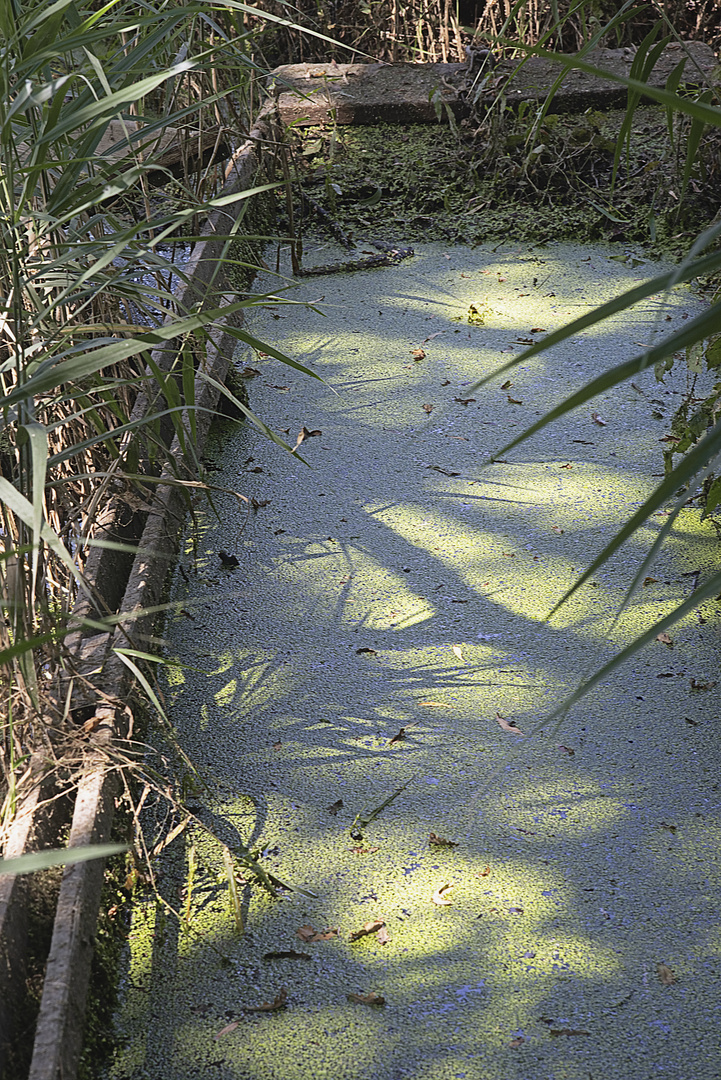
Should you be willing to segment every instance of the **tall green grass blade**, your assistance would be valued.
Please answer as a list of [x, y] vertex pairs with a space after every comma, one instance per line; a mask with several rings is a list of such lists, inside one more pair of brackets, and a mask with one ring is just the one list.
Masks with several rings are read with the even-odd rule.
[[0, 859], [0, 875], [10, 874], [15, 875], [21, 875], [37, 872], [61, 865], [67, 865], [97, 859], [105, 859], [128, 850], [127, 845], [119, 844], [106, 844], [83, 847], [49, 850], [10, 859]]

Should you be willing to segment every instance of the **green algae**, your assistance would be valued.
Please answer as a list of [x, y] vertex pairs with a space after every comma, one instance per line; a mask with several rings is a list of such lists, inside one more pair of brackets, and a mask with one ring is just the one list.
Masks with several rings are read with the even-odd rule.
[[[611, 260], [613, 249], [485, 252], [423, 248], [412, 264], [322, 284], [325, 312], [268, 310], [275, 338], [327, 379], [316, 386], [260, 357], [253, 404], [292, 432], [305, 424], [323, 433], [308, 444], [309, 470], [244, 428], [216, 451], [231, 486], [269, 504], [245, 521], [232, 503], [196, 516], [172, 598], [194, 617], [176, 616], [167, 626], [168, 705], [180, 737], [210, 787], [196, 811], [232, 846], [233, 834], [262, 853], [263, 866], [298, 888], [272, 899], [240, 868], [246, 936], [239, 940], [223, 882], [221, 848], [201, 829], [175, 842], [161, 885], [170, 903], [189, 905], [186, 923], [158, 928], [154, 901], [139, 905], [132, 933], [120, 1027], [128, 1042], [108, 1076], [175, 1080], [210, 1071], [222, 1077], [472, 1078], [611, 1075], [646, 1078], [695, 1054], [694, 1073], [710, 1080], [716, 1063], [697, 1051], [697, 1034], [712, 1025], [719, 941], [708, 915], [718, 877], [715, 760], [706, 738], [716, 719], [708, 694], [691, 695], [688, 677], [714, 668], [717, 615], [712, 604], [674, 631], [674, 645], [647, 649], [549, 737], [523, 741], [499, 727], [495, 713], [531, 728], [574, 687], [582, 672], [684, 595], [687, 566], [715, 566], [714, 531], [689, 507], [678, 520], [656, 581], [644, 588], [609, 641], [608, 630], [645, 536], [638, 537], [549, 626], [543, 617], [605, 537], [649, 491], [662, 427], [643, 394], [617, 387], [598, 405], [608, 422], [601, 431], [584, 409], [490, 469], [486, 454], [516, 426], [553, 404], [601, 361], [647, 338], [662, 311], [679, 320], [697, 303], [686, 289], [646, 305], [633, 326], [625, 318], [568, 346], [552, 366], [540, 357], [514, 376], [515, 406], [494, 386], [466, 406], [455, 400], [531, 326], [553, 327], [595, 292], [619, 290], [642, 271]], [[354, 841], [349, 832], [353, 818], [408, 782], [408, 788]], [[385, 919], [390, 941], [348, 936], [374, 917]], [[282, 985], [289, 991], [285, 1010], [266, 1015], [242, 1011], [273, 1000]], [[463, 319], [470, 302], [485, 303], [496, 314], [479, 328]], [[388, 1005], [376, 1010], [347, 1001], [347, 993], [383, 993]], [[297, 929], [307, 924], [339, 935], [310, 945], [298, 940]], [[657, 982], [656, 963], [678, 971], [680, 993]], [[228, 574], [217, 562], [218, 549], [237, 551], [241, 566]], [[670, 402], [685, 389], [677, 377], [653, 392]], [[270, 952], [306, 951], [311, 960], [263, 960]], [[429, 848], [430, 830], [456, 842], [456, 849]], [[188, 849], [193, 844], [197, 866], [188, 904]], [[439, 907], [431, 898], [445, 884], [454, 903]], [[541, 292], [530, 284], [539, 271], [552, 279]], [[318, 283], [302, 287], [316, 300]]]

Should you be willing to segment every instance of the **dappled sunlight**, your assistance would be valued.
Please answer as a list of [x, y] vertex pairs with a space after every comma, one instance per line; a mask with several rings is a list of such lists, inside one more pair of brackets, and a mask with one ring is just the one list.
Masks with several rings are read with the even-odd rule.
[[[552, 247], [537, 252], [472, 252], [438, 246], [386, 271], [303, 284], [298, 295], [324, 299], [328, 317], [296, 307], [263, 314], [278, 347], [317, 370], [328, 384], [311, 383], [269, 358], [252, 356], [251, 404], [292, 442], [304, 427], [303, 464], [244, 426], [217, 452], [220, 485], [255, 500], [251, 512], [223, 500], [219, 514], [197, 513], [173, 590], [162, 684], [177, 735], [206, 786], [189, 802], [194, 818], [162, 860], [161, 889], [184, 923], [144, 903], [131, 933], [126, 1007], [127, 1059], [137, 1074], [186, 1059], [229, 1080], [305, 1080], [315, 1076], [361, 1080], [524, 1080], [597, 1077], [611, 1038], [624, 1076], [645, 1078], [678, 1058], [691, 1016], [703, 1009], [721, 949], [715, 898], [720, 886], [715, 685], [718, 614], [712, 604], [656, 641], [556, 723], [547, 718], [613, 651], [692, 594], [695, 576], [717, 568], [716, 538], [694, 508], [684, 509], [617, 625], [613, 623], [633, 574], [667, 518], [663, 506], [549, 622], [548, 613], [649, 493], [663, 468], [661, 441], [681, 382], [657, 386], [652, 373], [603, 396], [596, 417], [586, 407], [492, 465], [488, 457], [568, 392], [651, 340], [650, 334], [693, 307], [684, 289], [665, 307], [655, 300], [512, 371], [508, 387], [470, 387], [544, 334], [647, 275], [612, 262], [608, 254]], [[232, 852], [246, 934], [239, 936], [221, 844]], [[255, 879], [254, 865], [278, 882], [275, 898]], [[382, 994], [383, 1007], [347, 998]], [[238, 566], [221, 565], [219, 550], [236, 554]], [[679, 974], [663, 984], [658, 963]], [[119, 1063], [107, 1080], [126, 1080]], [[471, 303], [483, 318], [468, 323]], [[284, 987], [287, 1003], [271, 1006]]]

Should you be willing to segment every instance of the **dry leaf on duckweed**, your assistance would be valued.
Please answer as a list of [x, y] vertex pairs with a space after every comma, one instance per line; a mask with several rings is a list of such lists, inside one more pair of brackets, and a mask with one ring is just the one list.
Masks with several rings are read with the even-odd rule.
[[470, 398], [466, 398], [454, 397], [455, 402], [462, 404], [463, 406], [467, 406], [471, 403], [475, 403], [477, 399], [472, 397]]
[[382, 1006], [386, 1004], [386, 1001], [384, 997], [378, 994], [372, 993], [365, 995], [353, 993], [348, 993], [346, 996], [348, 1001], [372, 1006]]
[[450, 704], [433, 701], [423, 701], [419, 703], [419, 706], [435, 708], [451, 708]]
[[429, 845], [439, 847], [453, 847], [458, 846], [458, 842], [454, 842], [431, 831], [429, 835]]
[[381, 849], [378, 847], [369, 847], [355, 846], [349, 849], [352, 853], [359, 855], [373, 854]]
[[278, 1011], [285, 1007], [287, 999], [287, 988], [282, 986], [272, 1002], [267, 1002], [255, 1007], [246, 1007], [242, 1010], [247, 1013], [252, 1013], [261, 1012], [265, 1013]]
[[446, 386], [450, 385], [451, 381], [452, 380], [445, 379], [447, 380], [443, 380], [440, 385], [442, 386]]
[[310, 924], [306, 924], [296, 930], [296, 934], [300, 939], [306, 943], [313, 943], [321, 941], [326, 941], [338, 936], [338, 928], [328, 928], [322, 931], [316, 929]]
[[601, 417], [598, 413], [594, 411], [591, 415], [592, 420], [599, 426], [607, 426], [608, 422]]
[[310, 430], [304, 425], [297, 437], [295, 445], [293, 449], [294, 453], [305, 440], [312, 437], [318, 437], [322, 435], [322, 431], [319, 429]]
[[512, 380], [509, 379], [504, 382], [501, 386], [502, 391], [503, 390], [507, 390], [513, 385]]
[[673, 834], [675, 834], [677, 830], [677, 826], [675, 824], [671, 824], [661, 821], [661, 827], [669, 831]]
[[558, 526], [553, 525], [551, 530], [560, 535], [564, 535], [564, 529], [563, 529]]
[[693, 677], [690, 680], [690, 686], [692, 691], [707, 691], [712, 689], [717, 685], [717, 681], [706, 681], [698, 680]]
[[508, 404], [509, 403], [517, 405], [522, 405], [523, 401], [520, 399], [516, 399], [512, 397], [510, 396], [512, 395], [507, 395]]
[[464, 662], [464, 659], [461, 646], [455, 645], [451, 648], [454, 654], [460, 661]]
[[333, 803], [326, 807], [327, 812], [335, 817], [344, 804], [342, 799], [338, 799]]
[[543, 333], [547, 332], [545, 328], [535, 327], [536, 328], [531, 328], [530, 333], [533, 334]]
[[575, 1036], [586, 1036], [590, 1035], [590, 1031], [579, 1029], [564, 1028], [553, 1029], [552, 1027], [549, 1031], [549, 1035], [554, 1038], [564, 1036], [568, 1037]]
[[659, 580], [655, 578], [650, 576], [648, 576], [644, 579], [643, 584], [644, 588], [645, 587], [649, 585], [658, 581]]
[[359, 940], [364, 937], [377, 933], [381, 928], [385, 926], [385, 921], [378, 919], [366, 923], [360, 930], [353, 932], [349, 935], [349, 940], [352, 942]]
[[391, 941], [391, 937], [387, 925], [384, 924], [378, 932], [377, 937], [377, 941], [379, 945], [385, 945]]
[[263, 960], [268, 961], [282, 959], [312, 960], [310, 954], [290, 949], [291, 950], [272, 951], [268, 952], [263, 955]]
[[377, 655], [377, 651], [375, 649], [368, 647], [361, 647], [356, 650], [356, 654], [360, 655], [363, 654], [373, 655]]
[[657, 975], [659, 980], [665, 987], [673, 984], [677, 981], [677, 977], [672, 969], [662, 962], [657, 965]]
[[434, 405], [432, 404], [423, 404], [422, 407], [427, 414], [429, 414], [433, 411]]
[[450, 898], [445, 895], [452, 888], [452, 884], [446, 883], [439, 887], [432, 895], [432, 902], [438, 906], [451, 906], [453, 902]]
[[525, 734], [516, 726], [515, 721], [509, 721], [497, 712], [495, 717], [496, 721], [503, 730], [521, 736]]
[[573, 465], [570, 463], [565, 463], [560, 466], [560, 468], [565, 469], [572, 469]]
[[412, 354], [414, 361], [419, 361], [423, 360], [426, 356], [425, 352], [422, 348], [418, 348], [413, 350]]
[[575, 749], [574, 749], [563, 744], [560, 744], [558, 748], [561, 752], [565, 753], [571, 757], [575, 755]]
[[258, 370], [248, 366], [241, 370], [238, 374], [240, 378], [247, 379], [258, 376], [262, 373]]
[[388, 741], [388, 745], [393, 745], [398, 742], [404, 740], [406, 736], [405, 733], [405, 728], [401, 727], [397, 734]]
[[523, 1036], [518, 1036], [509, 1043], [508, 1046], [510, 1048], [516, 1048], [523, 1044], [525, 1040]]
[[490, 875], [491, 871], [489, 866], [485, 866], [484, 869], [477, 874], [478, 877], [485, 877], [489, 875]]
[[674, 642], [670, 635], [665, 632], [661, 632], [656, 636], [656, 640], [661, 643], [665, 644], [668, 646], [673, 646]]
[[236, 1029], [239, 1025], [239, 1021], [234, 1021], [228, 1024], [215, 1034], [214, 1038], [217, 1040]]

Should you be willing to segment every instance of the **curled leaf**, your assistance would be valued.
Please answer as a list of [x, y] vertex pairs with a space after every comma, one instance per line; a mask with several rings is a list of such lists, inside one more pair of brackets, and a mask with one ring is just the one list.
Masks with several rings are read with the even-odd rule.
[[511, 395], [507, 395], [507, 399], [510, 404], [520, 405], [524, 404], [522, 400], [511, 397]]
[[239, 1021], [234, 1021], [228, 1024], [215, 1034], [214, 1038], [217, 1040], [236, 1029], [239, 1025]]
[[496, 715], [496, 721], [503, 730], [523, 737], [524, 734], [516, 725], [514, 721], [509, 721], [497, 712]]
[[664, 963], [659, 963], [657, 966], [657, 976], [662, 985], [668, 986], [673, 984], [678, 980], [673, 970]]
[[346, 996], [348, 1001], [373, 1006], [382, 1006], [386, 1004], [386, 1001], [384, 997], [378, 994], [372, 993], [365, 995], [352, 993], [348, 993]]
[[592, 420], [599, 426], [607, 426], [608, 422], [601, 417], [598, 413], [594, 411], [591, 415]]
[[418, 348], [413, 350], [412, 354], [414, 361], [419, 361], [423, 360], [426, 356], [425, 352], [422, 348]]
[[364, 937], [378, 932], [385, 924], [385, 920], [375, 920], [367, 923], [359, 930], [351, 933], [348, 939], [352, 942], [359, 940]]
[[451, 648], [454, 654], [460, 661], [464, 662], [464, 659], [461, 646], [455, 645]]
[[673, 646], [674, 642], [670, 635], [665, 632], [661, 632], [656, 636], [656, 640], [668, 646]]
[[510, 1048], [516, 1048], [523, 1044], [525, 1040], [523, 1036], [518, 1036], [509, 1043], [508, 1046]]
[[429, 845], [439, 847], [453, 847], [458, 846], [458, 843], [447, 839], [439, 835], [434, 832], [430, 832], [429, 837]]
[[429, 414], [433, 411], [434, 405], [432, 404], [423, 404], [422, 407], [427, 414]]
[[338, 928], [328, 928], [322, 931], [316, 930], [311, 924], [307, 924], [297, 929], [296, 934], [300, 939], [306, 943], [312, 943], [329, 940], [338, 935]]
[[432, 895], [432, 902], [438, 906], [451, 906], [453, 901], [444, 894], [453, 888], [450, 884], [446, 883], [438, 888]]

